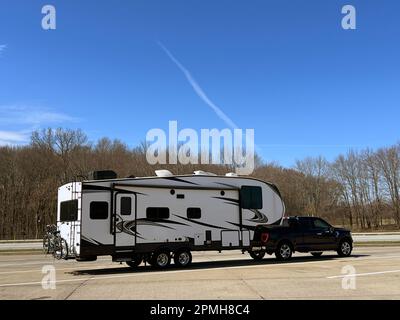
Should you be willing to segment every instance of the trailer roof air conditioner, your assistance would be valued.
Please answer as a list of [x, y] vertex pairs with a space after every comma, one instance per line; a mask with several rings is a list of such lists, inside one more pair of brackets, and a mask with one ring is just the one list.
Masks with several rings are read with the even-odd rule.
[[170, 177], [174, 175], [168, 170], [155, 170], [155, 172], [156, 176], [161, 177]]

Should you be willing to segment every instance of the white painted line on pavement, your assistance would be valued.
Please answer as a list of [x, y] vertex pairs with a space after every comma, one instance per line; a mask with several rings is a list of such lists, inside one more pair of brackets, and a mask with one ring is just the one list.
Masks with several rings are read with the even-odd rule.
[[[0, 272], [0, 275], [3, 274], [25, 273], [30, 273], [37, 272], [41, 273], [42, 272], [41, 269], [31, 269], [27, 270], [23, 270], [11, 271]], [[80, 266], [82, 267], [75, 266], [77, 267], [61, 268], [57, 268], [56, 266], [56, 271], [76, 270], [87, 270], [89, 266], [85, 265], [87, 266]], [[111, 266], [109, 265], [95, 265], [91, 267], [90, 270], [103, 269]], [[47, 264], [42, 264], [45, 265]]]
[[383, 274], [392, 273], [396, 273], [400, 272], [400, 270], [390, 270], [386, 271], [382, 271], [366, 273], [353, 274], [349, 274], [333, 276], [325, 277], [328, 279], [342, 278], [347, 277], [353, 277], [365, 276], [374, 275]]
[[[38, 265], [42, 264], [43, 265], [54, 264], [59, 265], [67, 263], [70, 264], [77, 262], [75, 261], [70, 260], [68, 261], [62, 260], [62, 261], [55, 259], [51, 259], [47, 260], [27, 262], [15, 263], [2, 264], [0, 261], [0, 268], [5, 267], [15, 266], [32, 265]], [[99, 259], [96, 261], [105, 261], [109, 260], [111, 263], [111, 259]]]
[[[178, 270], [170, 271], [164, 270], [166, 271], [152, 272], [153, 271], [146, 272], [142, 272], [131, 274], [104, 276], [85, 278], [59, 280], [55, 283], [75, 282], [79, 281], [98, 280], [114, 279], [121, 278], [142, 277], [144, 276], [165, 275], [181, 273], [186, 273], [208, 271], [212, 270], [216, 271], [221, 270], [248, 268], [261, 268], [267, 266], [269, 267], [274, 266], [278, 266], [282, 267], [282, 264], [274, 264], [270, 265], [260, 265], [244, 266], [240, 266], [217, 268], [204, 268], [200, 269]], [[20, 286], [41, 284], [41, 282], [25, 282], [23, 283], [18, 283], [0, 284], [0, 287]], [[309, 262], [301, 262], [293, 263], [290, 265], [308, 264], [319, 263], [322, 261], [311, 261]]]
[[[311, 264], [327, 262], [332, 261], [342, 262], [353, 261], [361, 261], [368, 260], [385, 259], [400, 258], [400, 255], [393, 255], [389, 256], [381, 256], [367, 257], [355, 258], [349, 257], [341, 259], [337, 258], [333, 260], [318, 260], [298, 262], [294, 261], [287, 263], [261, 264], [257, 265], [241, 266], [224, 267], [218, 268], [219, 267], [199, 269], [179, 270], [171, 271], [165, 270], [160, 273], [166, 274], [178, 272], [189, 272], [193, 271], [210, 270], [220, 270], [227, 269], [244, 268], [248, 268], [268, 266], [287, 266], [294, 265]], [[93, 269], [97, 269], [100, 267], [96, 264], [90, 265], [86, 265], [83, 267], [79, 267], [79, 266], [67, 268], [63, 268], [59, 269], [56, 265], [56, 270], [66, 270]], [[31, 270], [26, 270], [8, 271], [0, 272], [0, 274], [5, 274], [33, 272], [39, 269], [29, 269]], [[228, 261], [223, 259], [213, 260], [208, 260], [194, 261], [194, 263], [215, 262], [221, 262]], [[10, 264], [7, 266], [18, 266], [22, 264]], [[50, 263], [43, 263], [35, 262], [34, 264], [40, 264], [45, 265]], [[235, 261], [245, 260], [249, 258], [240, 258]], [[113, 266], [117, 264], [111, 264], [103, 267]], [[157, 272], [150, 272], [150, 274], [154, 274]], [[59, 262], [60, 264], [63, 262]], [[29, 263], [25, 263], [28, 265]], [[112, 268], [109, 269], [112, 270]]]
[[[317, 261], [297, 262], [285, 263], [263, 264], [244, 266], [240, 266], [224, 267], [220, 268], [216, 267], [196, 269], [181, 270], [177, 270], [169, 271], [168, 270], [155, 272], [152, 271], [129, 274], [93, 277], [85, 278], [59, 280], [55, 283], [61, 283], [74, 282], [94, 280], [101, 280], [122, 278], [141, 277], [146, 276], [163, 275], [167, 275], [181, 273], [187, 273], [196, 272], [225, 270], [254, 268], [273, 267], [294, 266], [310, 264], [316, 264], [325, 262], [328, 260], [319, 260]], [[41, 284], [41, 282], [24, 282], [22, 283], [16, 283], [0, 284], [0, 287], [22, 286], [27, 285], [34, 285]], [[336, 259], [331, 261], [340, 261], [342, 262], [355, 260], [361, 260], [356, 258], [353, 259], [345, 258], [340, 260]], [[400, 257], [399, 255], [394, 257]], [[112, 268], [109, 269], [112, 271]], [[360, 259], [365, 260], [367, 259]]]

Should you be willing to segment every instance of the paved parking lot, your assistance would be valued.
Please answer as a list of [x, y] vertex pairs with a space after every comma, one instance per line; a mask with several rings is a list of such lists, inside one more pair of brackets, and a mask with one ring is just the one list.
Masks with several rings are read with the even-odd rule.
[[[213, 252], [194, 253], [193, 266], [184, 270], [171, 267], [167, 270], [161, 271], [155, 270], [148, 266], [141, 266], [135, 270], [131, 269], [124, 264], [113, 263], [108, 257], [101, 257], [95, 262], [58, 261], [49, 256], [37, 255], [0, 255], [0, 299], [187, 299], [372, 299], [400, 299], [400, 246], [356, 247], [351, 258], [340, 258], [334, 253], [326, 253], [320, 258], [315, 258], [308, 254], [296, 254], [290, 263], [277, 262], [273, 256], [267, 256], [262, 262], [255, 262], [246, 254], [236, 251], [219, 253]], [[55, 289], [43, 289], [42, 279], [52, 273], [53, 267], [56, 275]], [[350, 272], [355, 272], [354, 277], [346, 277]]]

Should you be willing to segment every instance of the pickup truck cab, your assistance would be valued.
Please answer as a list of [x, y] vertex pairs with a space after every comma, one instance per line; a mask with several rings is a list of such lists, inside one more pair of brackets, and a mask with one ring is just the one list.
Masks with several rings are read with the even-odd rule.
[[250, 254], [253, 259], [258, 260], [262, 259], [266, 253], [270, 254], [275, 253], [277, 260], [289, 260], [294, 252], [309, 252], [314, 256], [321, 256], [323, 251], [336, 251], [338, 255], [343, 257], [350, 256], [353, 246], [353, 242], [350, 230], [334, 227], [324, 220], [317, 217], [284, 217], [279, 225], [258, 225], [255, 230], [253, 245]]

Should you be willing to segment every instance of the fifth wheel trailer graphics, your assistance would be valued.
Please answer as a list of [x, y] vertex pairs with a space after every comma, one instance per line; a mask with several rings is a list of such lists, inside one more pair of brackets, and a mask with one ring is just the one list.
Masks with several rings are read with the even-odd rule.
[[[191, 175], [174, 176], [168, 170], [160, 170], [155, 177], [141, 177], [135, 178], [92, 180], [80, 182], [71, 182], [60, 187], [58, 193], [57, 226], [62, 238], [67, 242], [67, 258], [75, 258], [82, 261], [95, 259], [101, 255], [111, 255], [114, 261], [125, 261], [129, 264], [139, 264], [143, 259], [158, 266], [163, 266], [169, 264], [171, 256], [175, 256], [175, 263], [183, 265], [191, 261], [190, 251], [238, 249], [252, 253], [252, 241], [256, 224], [278, 224], [284, 215], [285, 207], [277, 187], [270, 183], [251, 178], [233, 175], [219, 176], [204, 172], [198, 171]], [[161, 258], [155, 254], [161, 252], [165, 255]], [[176, 255], [182, 253], [182, 260]]]

